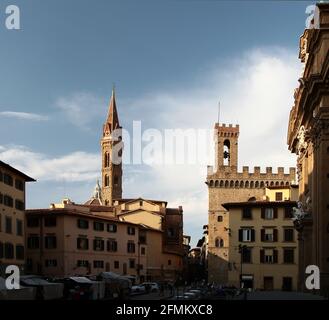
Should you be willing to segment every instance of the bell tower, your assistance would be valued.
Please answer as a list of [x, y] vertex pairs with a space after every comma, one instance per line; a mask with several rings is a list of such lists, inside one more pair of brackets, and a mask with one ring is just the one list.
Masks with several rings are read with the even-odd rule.
[[103, 126], [103, 136], [101, 140], [102, 162], [102, 198], [103, 204], [110, 206], [113, 204], [113, 200], [122, 198], [122, 151], [123, 147], [122, 136], [122, 129], [119, 123], [119, 119], [116, 105], [114, 88], [113, 87], [107, 118]]
[[239, 129], [239, 125], [234, 126], [230, 123], [229, 125], [216, 123], [215, 126], [214, 138], [215, 142], [215, 147], [216, 161], [215, 168], [219, 171], [223, 171], [223, 170], [232, 172], [237, 171], [238, 161], [238, 145]]

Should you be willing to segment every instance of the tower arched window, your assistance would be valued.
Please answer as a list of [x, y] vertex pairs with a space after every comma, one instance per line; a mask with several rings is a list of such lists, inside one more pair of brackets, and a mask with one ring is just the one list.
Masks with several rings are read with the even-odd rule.
[[254, 188], [254, 181], [251, 181], [250, 184], [250, 188]]
[[224, 185], [224, 181], [222, 179], [220, 182], [220, 187], [223, 187]]
[[230, 188], [233, 188], [234, 186], [234, 181], [232, 179], [230, 182]]
[[109, 186], [109, 176], [107, 175], [105, 175], [105, 180], [104, 178], [105, 182], [104, 180], [104, 186], [107, 187]]
[[229, 181], [227, 179], [225, 182], [225, 187], [228, 188], [229, 186]]
[[215, 242], [215, 246], [218, 247], [224, 247], [224, 240], [220, 238], [216, 238]]
[[265, 184], [264, 185], [264, 181], [261, 181], [260, 186], [262, 188], [264, 188]]
[[227, 138], [224, 142], [223, 151], [223, 165], [225, 166], [229, 166], [230, 164], [230, 142]]
[[217, 179], [215, 182], [215, 187], [219, 187], [219, 181]]
[[214, 181], [212, 180], [210, 180], [209, 185], [211, 187], [215, 186], [214, 185]]
[[245, 184], [245, 188], [249, 188], [249, 181], [246, 181]]
[[239, 180], [235, 181], [235, 187], [238, 188], [239, 186], [239, 181], [237, 181]]
[[240, 188], [243, 188], [244, 186], [244, 182], [242, 181], [240, 181]]
[[256, 181], [255, 184], [255, 188], [259, 188], [259, 181]]
[[105, 152], [104, 157], [104, 165], [105, 167], [109, 167], [110, 165], [110, 156], [108, 152]]

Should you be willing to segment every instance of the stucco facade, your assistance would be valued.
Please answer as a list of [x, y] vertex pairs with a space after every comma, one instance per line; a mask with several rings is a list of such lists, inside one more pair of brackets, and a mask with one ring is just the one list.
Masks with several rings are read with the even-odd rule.
[[25, 230], [24, 226], [25, 222], [26, 184], [26, 182], [36, 181], [35, 180], [0, 160], [0, 275], [4, 274], [6, 265], [17, 265], [24, 273], [25, 257]]

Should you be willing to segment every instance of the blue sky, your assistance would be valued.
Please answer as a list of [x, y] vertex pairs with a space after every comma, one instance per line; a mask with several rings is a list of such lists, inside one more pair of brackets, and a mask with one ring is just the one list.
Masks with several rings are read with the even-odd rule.
[[[287, 1], [114, 1], [14, 0], [21, 10], [21, 31], [8, 31], [4, 26], [6, 5], [14, 1], [1, 1], [0, 8], [0, 159], [24, 170], [39, 180], [28, 187], [27, 207], [47, 207], [50, 202], [58, 202], [65, 194], [78, 203], [88, 199], [99, 173], [99, 141], [113, 82], [116, 86], [118, 108], [122, 125], [130, 131], [132, 120], [142, 120], [143, 128], [211, 128], [217, 117], [217, 103], [219, 96], [222, 103], [222, 121], [241, 124], [240, 154], [239, 165], [284, 166], [294, 165], [295, 160], [286, 149], [285, 138], [289, 111], [293, 102], [292, 98], [301, 67], [298, 60], [299, 37], [305, 28], [305, 8], [313, 2]], [[202, 233], [201, 225], [207, 222], [207, 196], [204, 181], [206, 173], [206, 166], [166, 167], [141, 166], [125, 166], [124, 196], [140, 196], [168, 200], [170, 205], [182, 205], [185, 209], [185, 232], [191, 234], [195, 243]], [[31, 114], [19, 117], [3, 112], [18, 112]]]

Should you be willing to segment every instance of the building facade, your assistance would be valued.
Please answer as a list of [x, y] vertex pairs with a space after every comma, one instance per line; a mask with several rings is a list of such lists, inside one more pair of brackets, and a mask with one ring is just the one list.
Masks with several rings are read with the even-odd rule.
[[0, 162], [0, 275], [4, 275], [6, 265], [17, 265], [23, 273], [24, 272], [25, 258], [25, 227], [24, 229], [25, 219], [26, 187], [26, 182], [36, 181], [20, 171], [1, 161]]
[[[283, 167], [279, 167], [276, 174], [272, 171], [272, 167], [267, 167], [266, 172], [262, 173], [259, 167], [255, 167], [252, 173], [249, 171], [249, 167], [244, 166], [242, 172], [238, 172], [238, 150], [239, 126], [228, 125], [216, 123], [214, 129], [215, 151], [215, 166], [208, 166], [207, 179], [209, 205], [208, 218], [208, 282], [228, 283], [228, 250], [229, 232], [227, 211], [222, 205], [223, 203], [234, 202], [244, 202], [252, 199], [259, 200], [263, 200], [264, 195], [264, 188], [267, 186], [288, 186], [295, 181], [296, 172], [295, 168], [290, 168], [289, 173], [285, 173]], [[220, 248], [216, 246], [216, 241], [221, 241], [225, 244]]]
[[95, 275], [105, 271], [109, 271], [124, 275], [135, 277], [137, 282], [142, 282], [146, 280], [163, 280], [174, 281], [178, 275], [181, 268], [181, 254], [167, 251], [164, 241], [164, 232], [160, 229], [153, 228], [141, 223], [128, 221], [115, 213], [117, 208], [95, 204], [97, 203], [80, 205], [72, 202], [68, 199], [64, 199], [61, 204], [52, 204], [50, 208], [27, 210], [26, 228], [27, 250], [27, 271], [30, 273], [61, 277], [77, 275]]
[[315, 265], [319, 267], [321, 275], [320, 283], [323, 290], [329, 291], [329, 179], [329, 53], [329, 3], [318, 3], [316, 7], [313, 20], [300, 39], [300, 48], [299, 57], [304, 66], [302, 74], [299, 80], [300, 85], [294, 91], [294, 104], [290, 113], [288, 132], [288, 142], [289, 150], [297, 155], [297, 167], [299, 186], [300, 209], [296, 221], [296, 227], [299, 231], [300, 251], [299, 289], [305, 289], [305, 270], [308, 265]]
[[297, 203], [292, 200], [296, 197], [298, 186], [291, 187], [281, 187], [265, 188], [265, 201], [259, 201], [235, 202], [223, 204], [224, 208], [228, 210], [227, 215], [229, 234], [229, 239], [227, 245], [219, 240], [215, 244], [220, 248], [226, 246], [225, 252], [228, 263], [227, 277], [228, 284], [238, 287], [252, 288], [259, 290], [286, 290], [288, 291], [297, 290], [298, 258], [298, 248], [297, 233], [294, 228], [292, 217], [293, 208]]

